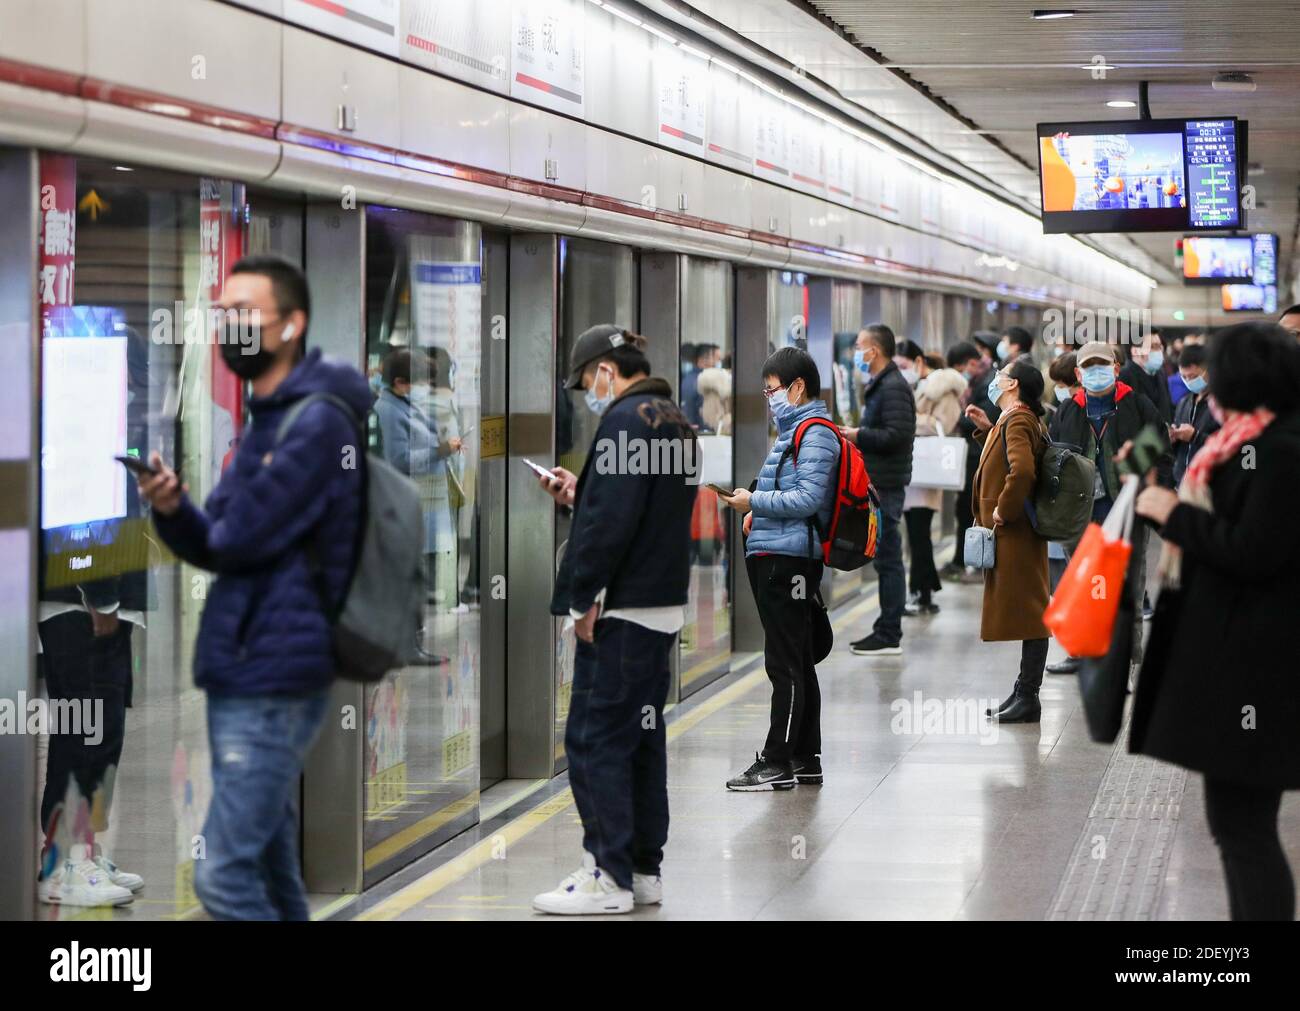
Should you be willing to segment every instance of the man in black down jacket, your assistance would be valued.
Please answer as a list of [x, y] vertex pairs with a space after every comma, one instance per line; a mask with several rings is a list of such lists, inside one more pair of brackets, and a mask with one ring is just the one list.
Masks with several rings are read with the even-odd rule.
[[[1053, 442], [1063, 442], [1079, 450], [1096, 464], [1093, 519], [1102, 523], [1120, 489], [1121, 475], [1114, 458], [1121, 448], [1148, 426], [1154, 427], [1165, 447], [1156, 465], [1156, 480], [1163, 486], [1172, 487], [1172, 460], [1166, 423], [1150, 399], [1118, 379], [1118, 368], [1114, 346], [1094, 340], [1083, 345], [1077, 355], [1076, 374], [1082, 386], [1073, 397], [1062, 402], [1049, 424], [1049, 435]], [[1140, 619], [1145, 577], [1146, 526], [1135, 522], [1131, 538], [1133, 546], [1126, 581]], [[1080, 665], [1077, 658], [1069, 657], [1046, 668], [1051, 673], [1075, 673]], [[1134, 640], [1135, 652], [1141, 640], [1139, 627]]]
[[1164, 349], [1163, 340], [1159, 332], [1152, 330], [1144, 344], [1130, 346], [1128, 360], [1120, 370], [1119, 379], [1135, 390], [1147, 396], [1167, 425], [1173, 421], [1173, 405], [1164, 368]]
[[664, 707], [670, 682], [669, 652], [682, 625], [688, 596], [690, 527], [699, 461], [694, 433], [665, 380], [651, 377], [640, 338], [607, 323], [586, 330], [574, 343], [567, 389], [584, 391], [588, 407], [601, 418], [580, 477], [555, 466], [556, 480], [540, 479], [544, 490], [575, 511], [551, 604], [552, 613], [576, 621], [577, 648], [565, 740], [571, 786], [584, 829], [584, 864], [555, 889], [534, 898], [535, 909], [562, 915], [622, 913], [661, 901], [660, 865], [669, 825]]
[[894, 362], [896, 339], [890, 327], [876, 322], [859, 333], [855, 348], [855, 367], [867, 377], [858, 428], [842, 427], [843, 435], [857, 444], [863, 455], [868, 474], [881, 502], [881, 525], [874, 562], [878, 578], [881, 611], [870, 634], [850, 644], [853, 654], [868, 656], [901, 655], [902, 621], [906, 592], [900, 529], [905, 489], [911, 478], [912, 453], [916, 427], [916, 411], [913, 390]]

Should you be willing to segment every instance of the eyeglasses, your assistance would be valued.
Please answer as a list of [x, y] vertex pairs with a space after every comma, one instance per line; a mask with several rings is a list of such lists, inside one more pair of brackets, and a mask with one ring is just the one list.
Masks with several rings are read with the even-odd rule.
[[764, 387], [762, 391], [763, 396], [767, 399], [769, 399], [778, 392], [779, 392], [788, 388], [784, 385], [774, 388], [768, 388]]

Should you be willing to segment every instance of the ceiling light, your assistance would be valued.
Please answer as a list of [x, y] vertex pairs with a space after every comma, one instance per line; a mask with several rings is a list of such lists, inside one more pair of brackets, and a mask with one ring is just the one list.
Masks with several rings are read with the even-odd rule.
[[1121, 109], [1136, 108], [1136, 102], [1129, 100], [1111, 100], [1106, 102], [1107, 107]]
[[1250, 74], [1236, 71], [1218, 73], [1212, 80], [1212, 90], [1239, 93], [1253, 93], [1257, 86]]
[[1075, 16], [1076, 11], [1071, 9], [1038, 9], [1033, 11], [1033, 18], [1036, 20], [1049, 20], [1069, 18]]

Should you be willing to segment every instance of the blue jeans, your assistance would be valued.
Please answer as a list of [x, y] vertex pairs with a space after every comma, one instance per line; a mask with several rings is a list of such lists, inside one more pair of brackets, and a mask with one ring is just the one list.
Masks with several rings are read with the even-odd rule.
[[676, 634], [658, 632], [622, 619], [605, 618], [596, 622], [594, 643], [578, 641], [565, 741], [571, 787], [584, 830], [584, 849], [595, 857], [598, 866], [625, 889], [632, 888], [632, 873], [658, 874], [668, 833], [669, 817], [667, 786], [666, 734], [662, 713], [670, 682], [669, 651]]
[[205, 909], [217, 920], [308, 920], [309, 913], [298, 854], [298, 808], [299, 784], [305, 757], [324, 722], [328, 691], [304, 695], [208, 696], [208, 726], [213, 778], [212, 797], [203, 830], [206, 852], [195, 860], [195, 890]]
[[906, 580], [902, 554], [902, 539], [900, 525], [902, 520], [905, 489], [876, 489], [881, 505], [881, 526], [874, 563], [878, 579], [880, 612], [873, 629], [876, 636], [890, 644], [901, 643], [903, 612], [906, 600]]

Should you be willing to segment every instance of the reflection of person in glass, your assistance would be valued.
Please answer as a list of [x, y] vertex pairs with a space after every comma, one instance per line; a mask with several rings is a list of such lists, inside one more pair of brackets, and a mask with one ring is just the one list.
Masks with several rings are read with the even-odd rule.
[[385, 457], [393, 466], [414, 479], [419, 487], [425, 520], [425, 549], [430, 581], [430, 593], [435, 602], [448, 608], [456, 604], [455, 537], [449, 494], [448, 463], [461, 449], [461, 438], [441, 429], [435, 417], [434, 397], [427, 384], [432, 378], [433, 364], [419, 352], [400, 347], [388, 353], [383, 362], [384, 387], [374, 406], [380, 422]]
[[[373, 403], [367, 379], [354, 367], [303, 349], [311, 310], [306, 278], [297, 267], [274, 256], [251, 256], [233, 265], [218, 306], [229, 315], [220, 348], [225, 365], [252, 387], [248, 405], [252, 418], [232, 461], [201, 509], [189, 499], [175, 474], [155, 451], [150, 457], [157, 474], [140, 478], [140, 490], [152, 507], [154, 524], [168, 546], [183, 560], [217, 575], [207, 590], [194, 660], [195, 684], [206, 692], [213, 789], [194, 869], [194, 889], [206, 910], [216, 919], [308, 920], [309, 913], [299, 860], [298, 796], [304, 761], [323, 724], [336, 665], [329, 611], [338, 605], [349, 581], [362, 513], [362, 471], [355, 465], [362, 419]], [[305, 405], [282, 437], [280, 429], [290, 410], [313, 393], [332, 396]], [[246, 320], [254, 312], [258, 325], [250, 342]]]

